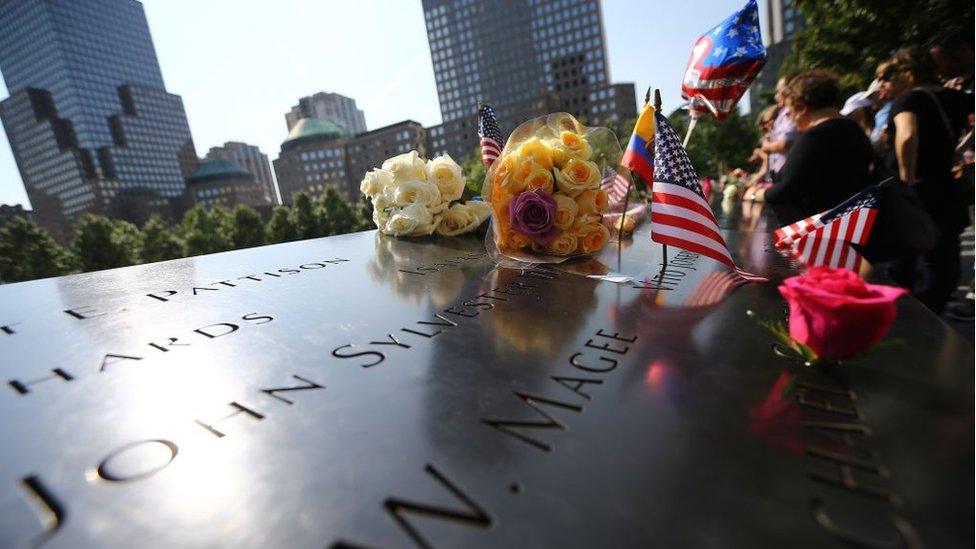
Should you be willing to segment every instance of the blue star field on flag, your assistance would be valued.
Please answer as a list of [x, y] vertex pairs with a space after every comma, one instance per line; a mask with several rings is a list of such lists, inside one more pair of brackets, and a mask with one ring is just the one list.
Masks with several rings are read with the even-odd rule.
[[730, 113], [765, 63], [767, 54], [762, 39], [756, 0], [749, 0], [743, 8], [716, 26], [697, 40], [687, 67], [682, 86], [682, 96], [689, 101], [689, 107], [694, 117], [709, 111], [721, 120]]

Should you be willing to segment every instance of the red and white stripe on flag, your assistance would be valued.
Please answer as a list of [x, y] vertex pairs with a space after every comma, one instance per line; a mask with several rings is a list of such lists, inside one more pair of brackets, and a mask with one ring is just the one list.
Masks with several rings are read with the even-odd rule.
[[501, 153], [501, 146], [494, 140], [487, 138], [482, 138], [481, 141], [482, 155], [483, 163], [488, 167]]
[[822, 214], [816, 215], [781, 228], [774, 232], [775, 244], [777, 249], [790, 255], [806, 267], [825, 266], [835, 268], [842, 267], [857, 271], [860, 267], [862, 257], [851, 244], [864, 245], [867, 241], [877, 213], [876, 208], [858, 208], [825, 224], [820, 221]]
[[655, 182], [652, 188], [652, 198], [651, 219], [652, 239], [656, 242], [681, 248], [711, 258], [724, 264], [746, 280], [753, 281], [766, 281], [766, 278], [743, 271], [737, 267], [719, 230], [716, 219], [710, 207], [703, 197], [692, 191], [679, 185]]
[[601, 185], [602, 189], [608, 194], [611, 209], [619, 207], [623, 203], [628, 191], [629, 186], [629, 182], [626, 177], [616, 172], [612, 178], [605, 179]]

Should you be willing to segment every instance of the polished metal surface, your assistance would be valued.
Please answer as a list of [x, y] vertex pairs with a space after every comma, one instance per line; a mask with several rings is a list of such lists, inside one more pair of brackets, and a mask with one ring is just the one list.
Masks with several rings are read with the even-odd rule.
[[632, 241], [610, 246], [593, 262], [523, 270], [495, 268], [479, 238], [399, 240], [368, 232], [0, 287], [0, 445], [0, 546], [65, 547], [279, 546], [592, 547], [825, 547], [853, 543], [916, 547], [973, 547], [973, 349], [914, 300], [902, 298], [890, 344], [863, 358], [826, 371], [803, 366], [774, 352], [772, 338], [745, 311], [785, 320], [785, 304], [776, 291], [778, 281], [794, 272], [768, 246], [773, 222], [751, 205], [717, 207], [730, 246], [744, 268], [770, 276], [770, 284], [742, 286], [718, 303], [723, 279], [714, 261], [669, 249], [667, 266], [644, 226]]

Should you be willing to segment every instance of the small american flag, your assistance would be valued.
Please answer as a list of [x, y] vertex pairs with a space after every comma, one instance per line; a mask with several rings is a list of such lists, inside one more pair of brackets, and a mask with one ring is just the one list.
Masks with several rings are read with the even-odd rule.
[[819, 266], [844, 267], [855, 271], [860, 267], [861, 257], [851, 244], [863, 245], [867, 242], [876, 216], [880, 190], [875, 185], [865, 189], [834, 208], [783, 227], [774, 232], [775, 246], [781, 252], [794, 258], [807, 267]]
[[601, 185], [602, 189], [608, 193], [610, 209], [617, 209], [621, 207], [625, 200], [629, 189], [630, 181], [611, 167], [606, 166], [603, 181]]
[[482, 152], [482, 159], [486, 168], [492, 164], [492, 162], [500, 156], [503, 147], [501, 134], [498, 126], [493, 108], [486, 104], [479, 107], [479, 114], [478, 131]]
[[651, 216], [653, 241], [666, 245], [670, 245], [709, 257], [726, 265], [741, 277], [751, 282], [763, 282], [765, 278], [740, 270], [735, 264], [724, 240], [719, 231], [716, 219], [704, 195], [697, 175], [674, 129], [664, 115], [656, 114], [657, 135], [655, 140], [654, 175]]

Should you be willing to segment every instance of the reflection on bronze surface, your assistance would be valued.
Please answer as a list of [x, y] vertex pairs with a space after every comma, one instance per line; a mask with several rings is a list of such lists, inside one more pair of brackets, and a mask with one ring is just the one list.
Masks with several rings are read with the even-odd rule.
[[[529, 294], [532, 298], [520, 301], [519, 307], [508, 307], [491, 317], [491, 336], [497, 346], [508, 347], [523, 352], [531, 352], [547, 357], [556, 357], [574, 337], [587, 318], [587, 314], [597, 303], [595, 292], [597, 282], [585, 279], [572, 280], [573, 275], [553, 273], [560, 278], [569, 276], [570, 280], [558, 280], [548, 281], [543, 279], [525, 280], [529, 284], [534, 284], [540, 289]], [[511, 269], [497, 268], [490, 273], [487, 281], [488, 289], [504, 287], [515, 281], [520, 271]], [[557, 314], [554, 305], [573, 303], [573, 314]]]
[[803, 443], [800, 437], [800, 409], [798, 404], [791, 398], [795, 389], [793, 382], [793, 375], [783, 371], [779, 376], [766, 396], [764, 400], [749, 410], [750, 432], [759, 439], [767, 443], [780, 447], [797, 454], [803, 454]]
[[738, 227], [740, 231], [755, 232], [772, 232], [768, 229], [767, 218], [762, 215], [765, 204], [761, 202], [743, 200], [741, 203], [741, 216], [738, 223]]
[[[470, 264], [477, 264], [484, 254], [478, 251], [479, 242], [472, 237], [440, 237], [438, 241], [446, 241], [455, 244], [458, 252], [455, 257], [445, 257], [443, 248], [430, 243], [387, 236], [377, 231], [375, 235], [375, 252], [366, 267], [371, 277], [375, 281], [389, 286], [393, 295], [414, 303], [419, 303], [428, 295], [436, 308], [443, 308], [457, 298], [466, 278], [465, 269], [470, 270]], [[417, 270], [426, 266], [434, 271], [430, 272]], [[449, 259], [452, 264], [444, 264]]]
[[[588, 547], [653, 545], [818, 548], [843, 540], [867, 545], [915, 538], [934, 548], [972, 546], [973, 350], [915, 301], [905, 299], [891, 335], [907, 344], [872, 354], [831, 379], [773, 356], [763, 330], [743, 317], [748, 308], [768, 318], [783, 313], [775, 282], [791, 273], [769, 246], [768, 234], [738, 230], [739, 209], [718, 222], [737, 257], [769, 261], [770, 285], [750, 284], [710, 307], [703, 281], [722, 282], [717, 263], [672, 251], [668, 289], [635, 288], [556, 271], [493, 271], [480, 239], [378, 241], [372, 232], [287, 243], [104, 272], [0, 286], [0, 324], [14, 326], [13, 334], [0, 331], [0, 412], [5, 450], [0, 465], [0, 546], [45, 543], [62, 547], [130, 547], [136, 539], [168, 546], [412, 546]], [[618, 261], [615, 246], [595, 258], [606, 267], [628, 274], [660, 273], [661, 254], [645, 223]], [[257, 311], [275, 318], [256, 329], [195, 330], [241, 318]], [[151, 360], [119, 359], [100, 372], [106, 353], [157, 357]], [[347, 261], [303, 270], [299, 266], [327, 258]], [[797, 393], [776, 388], [785, 369]], [[193, 297], [189, 289], [201, 284], [219, 288]], [[64, 313], [70, 309], [106, 313], [82, 318]], [[804, 455], [796, 455], [796, 431], [802, 438]], [[51, 372], [56, 367], [73, 376], [71, 382]], [[29, 392], [23, 395], [9, 380], [20, 380]]]

